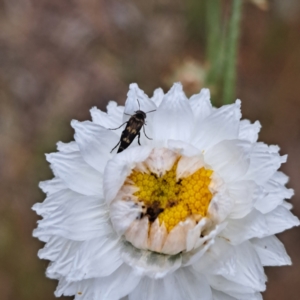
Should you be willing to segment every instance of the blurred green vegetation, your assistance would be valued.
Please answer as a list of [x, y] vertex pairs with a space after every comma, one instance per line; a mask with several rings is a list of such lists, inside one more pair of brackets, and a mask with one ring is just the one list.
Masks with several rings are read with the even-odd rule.
[[[52, 300], [57, 282], [44, 277], [48, 262], [37, 259], [37, 251], [44, 245], [31, 237], [38, 218], [31, 210], [33, 203], [44, 200], [44, 195], [38, 189], [38, 182], [53, 177], [43, 155], [55, 150], [55, 143], [60, 140], [67, 142], [72, 139], [73, 133], [69, 125], [71, 119], [89, 119], [89, 108], [96, 106], [104, 110], [108, 101], [113, 99], [124, 104], [129, 83], [136, 82], [151, 96], [154, 88], [161, 87], [166, 91], [173, 81], [182, 81], [187, 95], [195, 94], [204, 86], [211, 66], [207, 59], [207, 20], [211, 17], [204, 1], [154, 0], [150, 1], [56, 0], [0, 0], [0, 145], [0, 296], [1, 300]], [[293, 200], [295, 214], [300, 214], [299, 196], [300, 164], [298, 157], [300, 146], [300, 96], [300, 2], [291, 0], [273, 0], [266, 11], [265, 1], [257, 1], [260, 6], [245, 0], [241, 30], [241, 37], [237, 66], [237, 96], [242, 99], [242, 110], [245, 117], [253, 121], [259, 119], [263, 126], [261, 139], [268, 143], [279, 144], [283, 153], [289, 153], [289, 159], [283, 170], [291, 177], [290, 186], [295, 189], [296, 195]], [[263, 299], [279, 299], [299, 300], [298, 284], [300, 276], [300, 230], [294, 229], [281, 235], [294, 264], [290, 267], [268, 269], [269, 284]], [[221, 17], [227, 19], [231, 1], [222, 0]], [[214, 95], [219, 86], [210, 86]], [[209, 26], [214, 27], [213, 21]]]

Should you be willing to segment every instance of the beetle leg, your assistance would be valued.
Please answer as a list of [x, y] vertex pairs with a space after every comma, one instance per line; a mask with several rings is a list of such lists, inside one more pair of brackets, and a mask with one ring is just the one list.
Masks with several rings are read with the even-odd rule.
[[152, 140], [152, 138], [149, 138], [146, 134], [145, 130], [145, 126], [143, 126], [143, 130], [146, 137], [150, 140]]
[[115, 148], [116, 150], [116, 148], [121, 142], [120, 140], [115, 147], [109, 152], [112, 153]]
[[125, 122], [121, 125], [118, 127], [113, 129], [109, 128], [109, 130], [115, 130], [121, 128], [124, 124], [129, 123], [127, 121]]

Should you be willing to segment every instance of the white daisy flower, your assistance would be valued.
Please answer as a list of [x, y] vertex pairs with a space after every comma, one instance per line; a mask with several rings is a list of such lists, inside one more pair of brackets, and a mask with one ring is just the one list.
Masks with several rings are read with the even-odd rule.
[[[55, 177], [39, 185], [47, 195], [46, 201], [34, 205], [33, 209], [43, 217], [33, 235], [45, 243], [45, 247], [38, 252], [39, 257], [51, 261], [46, 273], [48, 277], [59, 280], [56, 296], [64, 295], [86, 300], [116, 299], [143, 300], [231, 300], [262, 299], [261, 293], [266, 287], [266, 277], [263, 266], [291, 265], [291, 261], [283, 245], [274, 235], [299, 224], [299, 220], [290, 211], [292, 207], [285, 199], [290, 199], [294, 191], [285, 187], [288, 177], [278, 170], [287, 157], [279, 155], [279, 147], [257, 142], [261, 123], [241, 120], [240, 101], [218, 108], [211, 107], [209, 90], [205, 89], [188, 99], [177, 82], [166, 95], [158, 88], [151, 99], [135, 84], [131, 84], [125, 107], [109, 102], [106, 113], [95, 108], [91, 109], [92, 121], [72, 121], [72, 126], [75, 130], [75, 141], [67, 144], [58, 143], [58, 152], [46, 155]], [[140, 127], [140, 144], [137, 134]], [[121, 144], [111, 151], [121, 139]]]

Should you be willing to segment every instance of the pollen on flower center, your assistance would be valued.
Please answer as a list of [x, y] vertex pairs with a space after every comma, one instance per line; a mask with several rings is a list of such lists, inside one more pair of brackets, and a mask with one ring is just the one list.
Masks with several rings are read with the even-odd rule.
[[180, 179], [176, 179], [176, 171], [178, 162], [176, 162], [170, 170], [160, 177], [153, 173], [145, 173], [135, 170], [130, 175], [128, 178], [133, 184], [140, 189], [134, 194], [145, 207], [144, 213], [141, 217], [145, 215], [148, 216], [150, 222], [154, 222], [158, 218], [160, 224], [164, 223], [168, 232], [170, 232], [180, 221], [184, 221], [188, 216], [198, 216], [202, 217], [206, 216], [209, 204], [213, 196], [208, 187], [211, 181], [212, 170], [206, 169], [202, 167], [192, 174], [184, 178]]

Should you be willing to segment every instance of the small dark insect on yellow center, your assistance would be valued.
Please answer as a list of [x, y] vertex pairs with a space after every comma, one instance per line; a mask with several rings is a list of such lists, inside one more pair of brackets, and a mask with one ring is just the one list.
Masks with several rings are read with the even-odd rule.
[[134, 170], [128, 178], [139, 189], [134, 195], [146, 206], [146, 214], [152, 223], [157, 217], [162, 225], [163, 221], [169, 233], [180, 221], [184, 221], [188, 216], [195, 215], [206, 216], [209, 204], [212, 198], [212, 194], [209, 189], [209, 185], [211, 181], [212, 170], [206, 169], [203, 167], [199, 169], [194, 173], [187, 177], [177, 180], [176, 175], [177, 163], [175, 163], [171, 170], [167, 171], [165, 175], [161, 177], [159, 177], [152, 173], [144, 173]]

